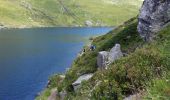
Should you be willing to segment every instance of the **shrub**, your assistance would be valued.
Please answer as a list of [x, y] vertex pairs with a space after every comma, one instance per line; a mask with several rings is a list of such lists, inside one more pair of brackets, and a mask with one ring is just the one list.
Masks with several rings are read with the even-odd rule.
[[[102, 73], [98, 73], [101, 75], [96, 75], [98, 81], [99, 80], [103, 82], [92, 92], [93, 96], [94, 97], [99, 99], [97, 100], [104, 98], [112, 99], [114, 98], [113, 94], [118, 95], [119, 97], [122, 95], [128, 95], [139, 92], [140, 90], [145, 89], [148, 84], [148, 82], [152, 81], [152, 79], [163, 76], [163, 72], [166, 71], [167, 71], [168, 67], [166, 63], [167, 60], [166, 57], [162, 56], [158, 48], [155, 48], [155, 46], [150, 45], [140, 49], [136, 50], [135, 52], [127, 57], [123, 58], [120, 60], [118, 60], [110, 66], [110, 68]], [[113, 93], [112, 95], [110, 94]]]

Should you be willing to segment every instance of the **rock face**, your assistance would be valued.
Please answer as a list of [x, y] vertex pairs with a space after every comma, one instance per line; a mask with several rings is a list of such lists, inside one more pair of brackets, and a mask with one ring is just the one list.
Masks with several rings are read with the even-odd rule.
[[97, 60], [97, 64], [99, 69], [106, 69], [108, 65], [112, 63], [116, 60], [122, 57], [123, 55], [123, 53], [122, 53], [120, 44], [116, 44], [110, 51], [111, 52], [103, 51], [99, 52], [98, 55]]
[[105, 51], [102, 51], [98, 53], [97, 62], [98, 67], [101, 69], [105, 69], [107, 65], [108, 58], [109, 52]]
[[113, 62], [123, 56], [123, 54], [120, 47], [121, 47], [120, 44], [117, 44], [110, 50], [108, 58], [108, 62], [109, 64]]
[[94, 25], [93, 24], [90, 20], [86, 20], [88, 21], [85, 21], [85, 25], [89, 27]]
[[80, 86], [82, 81], [86, 81], [90, 79], [93, 75], [94, 74], [86, 74], [81, 76], [73, 83], [72, 84], [72, 85], [74, 89], [75, 92]]
[[150, 41], [151, 40], [155, 37], [155, 33], [157, 32], [164, 27], [170, 23], [170, 0], [145, 0], [141, 9], [140, 10], [139, 19], [138, 28], [138, 32], [139, 32], [141, 37], [145, 39], [146, 41]]

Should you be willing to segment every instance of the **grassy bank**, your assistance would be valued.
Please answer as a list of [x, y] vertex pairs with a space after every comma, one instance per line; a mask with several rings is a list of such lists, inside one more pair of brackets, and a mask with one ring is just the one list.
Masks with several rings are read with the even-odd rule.
[[56, 0], [23, 0], [1, 0], [0, 3], [0, 26], [1, 24], [7, 27], [19, 28], [20, 26], [21, 28], [28, 27], [32, 27], [53, 26], [85, 26], [85, 22], [88, 21], [92, 22], [94, 24], [91, 26], [113, 26], [118, 25], [127, 20], [138, 13], [138, 11], [142, 2], [141, 0], [114, 0], [116, 1], [108, 0]]
[[[170, 72], [170, 52], [169, 54], [170, 48], [170, 26], [169, 26], [158, 33], [158, 35], [153, 42], [149, 43], [145, 43], [139, 36], [137, 32], [137, 19], [133, 18], [123, 24], [116, 29], [112, 31], [105, 35], [97, 37], [93, 40], [93, 44], [95, 44], [97, 48], [95, 51], [88, 51], [80, 57], [75, 60], [71, 68], [66, 73], [64, 80], [60, 81], [60, 84], [53, 84], [51, 88], [57, 88], [59, 92], [66, 90], [68, 94], [66, 99], [80, 100], [86, 100], [87, 98], [100, 100], [113, 99], [122, 99], [129, 95], [139, 93], [144, 93], [141, 98], [146, 100], [151, 99], [159, 100], [161, 99], [166, 100], [170, 99], [170, 85], [168, 84], [170, 80], [168, 76]], [[107, 51], [111, 49], [116, 43], [121, 44], [123, 52], [128, 54], [128, 56], [124, 57], [110, 65], [108, 69], [101, 71], [97, 70], [97, 66], [96, 62], [97, 54], [100, 51], [106, 50]], [[88, 81], [84, 81], [81, 85], [77, 92], [74, 92], [73, 88], [71, 84], [81, 75], [87, 73], [91, 73], [94, 72], [94, 76]], [[56, 83], [59, 81], [56, 79], [52, 79], [52, 82]], [[45, 95], [42, 95], [38, 98], [44, 98]], [[44, 94], [48, 93], [47, 91], [50, 91], [50, 87]]]

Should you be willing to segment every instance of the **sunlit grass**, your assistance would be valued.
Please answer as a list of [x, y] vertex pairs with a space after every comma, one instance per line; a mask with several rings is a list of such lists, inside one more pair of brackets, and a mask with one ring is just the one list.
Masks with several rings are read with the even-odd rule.
[[[134, 1], [136, 5], [133, 5], [130, 0], [121, 1], [116, 5], [106, 2], [102, 0], [69, 0], [71, 1], [65, 0], [24, 0], [26, 1], [18, 0], [1, 0], [0, 3], [0, 23], [9, 27], [19, 27], [46, 26], [83, 26], [85, 25], [85, 21], [89, 20], [89, 21], [93, 22], [93, 26], [112, 26], [119, 25], [126, 20], [134, 16], [136, 16], [142, 3], [141, 1], [132, 0]], [[61, 5], [59, 1], [63, 1]]]

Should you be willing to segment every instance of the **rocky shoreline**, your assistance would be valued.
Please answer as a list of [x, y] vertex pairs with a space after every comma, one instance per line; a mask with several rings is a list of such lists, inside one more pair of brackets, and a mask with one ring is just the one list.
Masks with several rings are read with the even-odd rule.
[[[122, 53], [120, 44], [115, 44], [115, 45], [109, 52], [105, 51], [101, 51], [98, 53], [97, 62], [96, 62], [98, 66], [98, 70], [103, 70], [107, 69], [108, 66], [116, 60], [121, 59], [119, 58], [123, 57], [123, 53]], [[78, 77], [77, 80], [72, 83], [72, 86], [75, 92], [80, 88], [81, 84], [83, 81], [87, 81], [91, 79], [89, 78], [92, 78], [94, 73], [86, 73], [88, 74], [84, 74]], [[64, 100], [64, 97], [68, 94], [64, 91], [62, 91], [58, 93], [57, 90], [58, 89], [52, 89], [51, 93], [49, 97], [49, 98], [60, 98], [60, 100]], [[65, 76], [65, 74], [61, 74], [63, 75], [56, 75], [61, 78], [61, 83], [64, 80]], [[51, 80], [49, 79], [47, 83], [47, 85], [45, 89], [49, 88], [51, 84]], [[43, 93], [38, 93], [37, 97], [38, 96], [39, 96]], [[105, 52], [108, 54], [106, 55], [101, 52]], [[47, 99], [50, 100], [54, 100], [52, 99]], [[78, 56], [79, 58], [80, 56], [80, 55]], [[56, 95], [53, 94], [55, 93]], [[84, 54], [80, 54], [82, 55]], [[56, 76], [55, 74], [54, 76]], [[57, 94], [57, 97], [56, 96]]]
[[0, 24], [0, 31], [2, 29], [6, 29], [8, 27], [6, 27], [2, 24]]
[[[86, 26], [80, 26], [82, 27], [78, 26], [39, 26], [33, 27], [35, 26], [31, 27], [12, 27], [4, 26], [0, 26], [0, 30], [7, 29], [24, 29], [37, 28], [86, 28], [88, 27]], [[112, 28], [116, 26], [92, 26], [87, 28], [105, 28], [105, 27], [108, 28]]]

